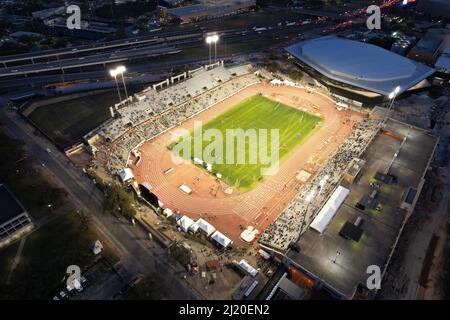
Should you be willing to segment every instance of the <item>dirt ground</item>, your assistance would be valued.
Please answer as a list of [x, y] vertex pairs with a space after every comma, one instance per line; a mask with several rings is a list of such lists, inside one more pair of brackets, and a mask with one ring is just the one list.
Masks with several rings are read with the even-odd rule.
[[[244, 90], [161, 135], [143, 144], [139, 149], [141, 153], [141, 160], [138, 165], [133, 165], [132, 170], [138, 183], [149, 182], [153, 192], [166, 207], [195, 219], [202, 218], [208, 221], [220, 231], [234, 241], [235, 245], [244, 245], [239, 234], [248, 226], [253, 226], [261, 232], [274, 221], [300, 190], [304, 184], [296, 180], [296, 176], [302, 169], [312, 173], [311, 178], [328, 158], [348, 136], [356, 124], [363, 119], [361, 114], [346, 110], [338, 111], [333, 101], [327, 97], [298, 88], [265, 84], [257, 84]], [[285, 104], [322, 117], [324, 121], [307, 140], [294, 149], [290, 155], [281, 164], [277, 173], [267, 177], [251, 190], [243, 194], [230, 187], [205, 171], [187, 162], [175, 163], [171, 152], [166, 147], [177, 139], [176, 130], [181, 128], [192, 132], [194, 120], [206, 123], [246, 98], [260, 93], [271, 99], [277, 100]], [[194, 191], [189, 195], [178, 189], [183, 183]]]

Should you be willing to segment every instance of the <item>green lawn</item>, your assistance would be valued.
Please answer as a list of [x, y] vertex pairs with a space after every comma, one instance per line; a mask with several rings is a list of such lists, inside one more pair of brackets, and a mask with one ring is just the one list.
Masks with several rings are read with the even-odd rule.
[[[202, 127], [203, 139], [194, 139], [194, 143], [190, 143], [191, 139], [201, 131], [191, 132], [191, 135], [168, 147], [173, 151], [190, 160], [196, 157], [206, 161], [205, 154], [210, 154], [223, 160], [221, 162], [216, 160], [211, 169], [212, 174], [220, 173], [224, 181], [244, 192], [253, 188], [264, 176], [260, 169], [271, 167], [269, 163], [261, 161], [261, 154], [259, 147], [260, 140], [257, 135], [252, 144], [250, 137], [245, 137], [245, 144], [240, 144], [235, 140], [226, 138], [226, 129], [241, 129], [245, 131], [249, 129], [256, 129], [256, 135], [260, 133], [259, 129], [268, 129], [267, 137], [268, 147], [267, 156], [271, 157], [272, 139], [271, 129], [279, 129], [278, 151], [280, 163], [292, 152], [292, 150], [306, 139], [317, 125], [321, 122], [321, 118], [290, 107], [276, 101], [271, 100], [259, 95], [255, 95], [242, 101], [232, 108], [214, 119]], [[209, 141], [204, 135], [207, 129], [218, 129], [223, 137], [223, 143], [212, 137]], [[233, 149], [234, 157], [233, 161], [226, 161], [227, 150], [226, 144], [231, 142], [233, 146], [229, 150]], [[203, 153], [199, 157], [194, 151], [197, 145], [198, 147], [201, 140]], [[257, 155], [257, 161], [252, 163], [248, 153], [253, 150]], [[223, 156], [214, 150], [214, 145], [223, 146]], [[245, 161], [238, 162], [238, 156], [245, 154]], [[190, 145], [191, 155], [182, 150], [183, 145], [188, 151]]]
[[70, 146], [79, 141], [83, 136], [106, 120], [110, 117], [109, 107], [118, 102], [118, 97], [115, 91], [102, 93], [74, 99], [44, 106], [38, 108], [31, 113], [29, 117], [36, 125], [56, 142], [60, 146], [64, 148]]

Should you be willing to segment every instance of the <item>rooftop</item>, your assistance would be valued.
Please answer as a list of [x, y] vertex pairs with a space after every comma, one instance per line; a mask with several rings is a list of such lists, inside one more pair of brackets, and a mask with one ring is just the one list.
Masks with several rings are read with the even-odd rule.
[[436, 61], [435, 66], [436, 70], [438, 71], [442, 70], [443, 71], [450, 70], [450, 46], [446, 48], [445, 48], [442, 53], [438, 60]]
[[[351, 191], [331, 222], [322, 234], [310, 228], [298, 239], [299, 252], [290, 249], [288, 256], [301, 268], [315, 277], [320, 279], [343, 296], [348, 298], [352, 297], [359, 283], [365, 285], [367, 277], [367, 266], [376, 264], [383, 271], [396, 238], [408, 213], [398, 209], [402, 201], [404, 193], [411, 187], [420, 189], [420, 185], [436, 143], [438, 139], [419, 129], [390, 119], [387, 123], [388, 130], [397, 133], [398, 137], [380, 132], [366, 151], [365, 156], [366, 163], [360, 178], [353, 184], [344, 185]], [[376, 198], [373, 208], [366, 207], [364, 211], [354, 206], [366, 193], [373, 191], [369, 186], [377, 172], [387, 172], [397, 177], [397, 182], [388, 184], [378, 181], [379, 187], [379, 194]], [[363, 219], [359, 227], [363, 232], [361, 236], [355, 237], [356, 241], [342, 237], [339, 233], [347, 222], [353, 224], [359, 217]], [[406, 137], [404, 144], [399, 137]], [[377, 211], [376, 207], [382, 208]]]
[[1, 206], [0, 215], [0, 225], [25, 212], [24, 208], [21, 205], [11, 192], [7, 189], [5, 185], [0, 185], [0, 208]]
[[297, 43], [286, 48], [286, 51], [304, 63], [310, 66], [323, 75], [331, 79], [350, 85], [387, 96], [399, 85], [402, 92], [406, 91], [435, 72], [434, 70], [426, 66], [379, 47], [369, 44], [337, 37], [333, 36], [326, 36]]

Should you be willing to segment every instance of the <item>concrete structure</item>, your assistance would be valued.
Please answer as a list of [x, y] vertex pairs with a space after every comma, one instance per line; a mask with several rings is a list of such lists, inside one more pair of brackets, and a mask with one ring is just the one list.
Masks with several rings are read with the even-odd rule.
[[0, 248], [18, 239], [33, 229], [34, 225], [31, 218], [25, 209], [4, 184], [0, 184]]
[[[425, 180], [425, 176], [437, 145], [438, 138], [421, 129], [389, 119], [383, 130], [379, 132], [364, 154], [365, 165], [358, 180], [352, 184], [341, 183], [350, 189], [350, 193], [322, 235], [313, 230], [307, 230], [296, 243], [297, 250], [289, 249], [285, 263], [290, 267], [293, 267], [315, 280], [314, 287], [323, 288], [338, 298], [351, 299], [357, 294], [369, 298], [374, 296], [376, 291], [366, 289], [367, 267], [373, 265], [378, 266], [383, 277], [403, 229], [415, 206]], [[368, 184], [377, 177], [392, 177], [386, 181], [377, 180], [379, 196], [375, 198], [375, 207], [362, 209], [355, 206], [361, 196], [375, 190]], [[363, 231], [359, 238], [343, 237], [342, 227], [350, 224]]]
[[428, 85], [426, 79], [433, 74], [434, 70], [426, 66], [393, 53], [377, 46], [332, 36], [328, 36], [300, 42], [290, 46], [285, 49], [302, 69], [323, 83], [333, 92], [368, 104], [382, 102], [398, 85], [401, 89], [400, 93], [421, 88]]

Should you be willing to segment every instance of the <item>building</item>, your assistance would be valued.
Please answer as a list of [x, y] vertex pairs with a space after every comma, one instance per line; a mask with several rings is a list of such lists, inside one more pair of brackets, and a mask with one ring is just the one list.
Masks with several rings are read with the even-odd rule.
[[36, 19], [40, 19], [43, 20], [47, 19], [51, 17], [58, 16], [65, 14], [66, 14], [66, 7], [64, 6], [60, 6], [58, 7], [50, 8], [38, 11], [32, 12], [32, 17]]
[[439, 18], [445, 18], [449, 19], [450, 17], [450, 0], [419, 0], [418, 4], [417, 5], [417, 9], [432, 17]]
[[[285, 263], [288, 268], [294, 268], [313, 280], [313, 288], [331, 293], [337, 299], [354, 299], [363, 292], [366, 298], [372, 298], [377, 292], [366, 287], [368, 276], [368, 266], [378, 266], [383, 278], [404, 226], [411, 215], [421, 192], [438, 140], [436, 136], [428, 134], [427, 131], [393, 120], [389, 119], [384, 128], [376, 136], [364, 153], [363, 161], [367, 161], [361, 170], [360, 178], [350, 184], [342, 180], [341, 184], [349, 190], [349, 195], [335, 205], [336, 211], [327, 217], [326, 223], [319, 223], [320, 228], [312, 224], [300, 237], [294, 246], [299, 250], [289, 249], [285, 256]], [[374, 195], [371, 206], [362, 207], [357, 205], [366, 194]]]
[[423, 63], [429, 65], [433, 65], [439, 54], [439, 50], [441, 46], [442, 41], [433, 38], [423, 37], [416, 44], [410, 51], [407, 56], [409, 58]]
[[167, 4], [168, 7], [173, 7], [178, 6], [182, 4], [188, 0], [163, 0], [164, 3]]
[[433, 69], [384, 49], [370, 44], [360, 42], [332, 36], [328, 36], [319, 38], [303, 41], [290, 46], [285, 49], [299, 67], [323, 84], [334, 94], [343, 96], [366, 105], [372, 105], [383, 102], [396, 87], [401, 86], [400, 94], [429, 87], [427, 79], [434, 73]]
[[67, 22], [65, 17], [55, 17], [53, 18], [45, 19], [44, 23], [46, 26], [49, 33], [57, 35], [70, 36], [89, 39], [97, 39], [108, 35], [112, 35], [116, 33], [118, 29], [114, 24], [105, 22], [90, 20], [89, 21], [85, 20], [81, 20], [81, 29], [67, 29]]
[[239, 0], [225, 1], [219, 0], [221, 1], [204, 1], [203, 3], [180, 7], [174, 8], [167, 10], [168, 14], [173, 17], [178, 18], [183, 23], [187, 23], [195, 21], [206, 20], [236, 14], [250, 10], [256, 4], [256, 0]]
[[5, 246], [29, 232], [34, 228], [34, 225], [31, 218], [25, 209], [4, 184], [0, 184], [0, 189], [0, 247]]
[[441, 45], [440, 52], [444, 49], [450, 46], [450, 29], [444, 28], [431, 28], [429, 29], [428, 29], [425, 35], [425, 37], [437, 40], [437, 41], [441, 41]]
[[434, 81], [436, 83], [442, 85], [449, 85], [450, 83], [450, 47], [449, 45], [442, 53], [438, 59], [435, 64], [436, 75]]
[[390, 50], [393, 52], [403, 56], [405, 55], [412, 45], [415, 42], [416, 38], [412, 36], [405, 35], [399, 32], [394, 32], [393, 36], [396, 40], [393, 45], [392, 45]]

